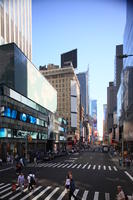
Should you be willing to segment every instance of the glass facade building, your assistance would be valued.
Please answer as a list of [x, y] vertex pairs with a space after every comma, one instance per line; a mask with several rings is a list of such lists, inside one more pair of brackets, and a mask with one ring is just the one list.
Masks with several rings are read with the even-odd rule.
[[[13, 43], [0, 46], [0, 157], [5, 159], [7, 152], [15, 155], [17, 153], [24, 156], [27, 148], [27, 151], [45, 151], [48, 138], [49, 116], [55, 112], [57, 108], [57, 92], [51, 85], [27, 58], [18, 47]], [[30, 138], [27, 147], [26, 142], [28, 137]]]
[[32, 1], [30, 0], [0, 0], [0, 45], [13, 42], [17, 44], [18, 46], [25, 54], [31, 61], [32, 58], [32, 12], [31, 14], [32, 8]]
[[86, 116], [87, 115], [89, 114], [89, 94], [88, 79], [88, 70], [87, 72], [83, 72], [78, 74], [77, 75], [80, 85], [80, 90], [81, 100], [81, 104], [84, 108], [84, 112]]

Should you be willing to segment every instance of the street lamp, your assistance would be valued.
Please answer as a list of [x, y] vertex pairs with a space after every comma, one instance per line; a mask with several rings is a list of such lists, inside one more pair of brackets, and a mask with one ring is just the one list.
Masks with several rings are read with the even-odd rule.
[[117, 58], [121, 59], [126, 58], [130, 56], [133, 56], [133, 54], [126, 55], [128, 54], [124, 54], [122, 55], [118, 55]]

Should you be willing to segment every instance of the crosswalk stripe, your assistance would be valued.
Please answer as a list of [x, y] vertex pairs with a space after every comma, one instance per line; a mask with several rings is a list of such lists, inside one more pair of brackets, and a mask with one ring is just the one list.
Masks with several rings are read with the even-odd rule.
[[0, 186], [4, 185], [4, 183], [1, 183]]
[[90, 169], [91, 165], [90, 166], [89, 164], [88, 169]]
[[105, 165], [103, 166], [104, 170], [106, 170], [106, 166]]
[[11, 189], [13, 187], [9, 187], [5, 189], [1, 191], [0, 190], [0, 194], [1, 194]]
[[59, 189], [59, 187], [56, 187], [45, 199], [45, 200], [49, 200]]
[[[0, 197], [0, 199], [3, 199], [8, 196], [12, 194], [14, 192], [12, 191], [9, 192], [4, 195]], [[20, 188], [19, 187], [15, 190], [18, 191]]]
[[87, 163], [81, 168], [83, 169], [89, 164]]
[[43, 168], [44, 166], [44, 168], [49, 166], [50, 165], [52, 164], [50, 163], [46, 163], [48, 164], [44, 164]]
[[58, 168], [59, 168], [63, 166], [65, 164], [62, 164], [57, 167]]
[[71, 164], [66, 168], [70, 168], [73, 164]]
[[78, 164], [76, 164], [71, 168], [75, 168]]
[[[12, 200], [16, 198], [22, 194], [20, 191], [19, 193], [18, 193], [9, 199], [10, 200]], [[27, 188], [22, 191], [25, 192], [28, 190], [28, 189]]]
[[99, 165], [98, 168], [99, 171], [101, 169], [101, 165]]
[[54, 168], [58, 166], [59, 165], [61, 164], [59, 163], [54, 166], [52, 167]]
[[96, 165], [94, 165], [93, 168], [94, 171], [96, 169]]
[[32, 191], [28, 194], [19, 200], [24, 200], [33, 194], [41, 188], [43, 187], [41, 186], [38, 187], [34, 190]]
[[115, 171], [118, 171], [116, 167], [115, 166], [113, 167]]
[[80, 163], [77, 167], [78, 170], [81, 166], [81, 165]]
[[86, 200], [88, 195], [88, 192], [90, 191], [85, 190], [83, 195], [82, 200]]
[[[74, 194], [76, 197], [79, 191], [79, 189], [75, 189]], [[71, 197], [71, 200], [74, 200], [74, 197]]]
[[55, 165], [55, 163], [52, 163], [48, 166], [46, 167], [51, 167]]
[[70, 164], [67, 164], [62, 167], [63, 168], [64, 168]]
[[112, 170], [110, 165], [109, 167], [108, 165], [109, 170], [111, 171]]
[[12, 184], [7, 184], [1, 187], [0, 186], [0, 190], [10, 185]]
[[105, 200], [110, 200], [110, 196], [109, 193], [105, 193]]
[[94, 199], [92, 200], [98, 200], [99, 194], [99, 192], [95, 192], [94, 197]]
[[42, 163], [37, 165], [39, 166], [37, 167], [43, 167], [49, 164], [47, 163]]
[[31, 200], [36, 200], [40, 197], [45, 193], [47, 192], [45, 191], [47, 191], [52, 187], [50, 186], [47, 187], [40, 193], [35, 197]]
[[65, 195], [66, 195], [67, 191], [66, 188], [57, 199], [58, 200], [62, 200]]

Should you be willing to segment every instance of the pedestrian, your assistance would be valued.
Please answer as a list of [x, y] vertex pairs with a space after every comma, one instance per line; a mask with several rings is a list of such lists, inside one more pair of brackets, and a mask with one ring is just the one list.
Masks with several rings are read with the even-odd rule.
[[69, 191], [70, 187], [70, 181], [69, 174], [68, 172], [65, 182], [66, 193]]
[[77, 200], [77, 198], [74, 194], [75, 188], [75, 184], [73, 179], [72, 172], [68, 172], [68, 176], [70, 180], [69, 194], [69, 200], [71, 200], [71, 197], [73, 197]]
[[17, 181], [20, 188], [21, 192], [23, 192], [24, 182], [25, 184], [25, 179], [23, 174], [22, 171], [18, 177], [18, 181]]
[[22, 168], [20, 162], [17, 162], [16, 165], [16, 173], [19, 173], [20, 175]]
[[118, 192], [117, 196], [117, 200], [126, 200], [125, 195], [123, 191], [121, 186], [117, 186], [117, 192]]
[[24, 164], [22, 156], [19, 161], [21, 164], [23, 168], [24, 166]]
[[37, 157], [35, 155], [34, 160], [34, 166], [37, 166]]
[[34, 174], [30, 173], [29, 174], [27, 178], [28, 182], [28, 189], [29, 191], [34, 189], [34, 185], [36, 185], [35, 176]]

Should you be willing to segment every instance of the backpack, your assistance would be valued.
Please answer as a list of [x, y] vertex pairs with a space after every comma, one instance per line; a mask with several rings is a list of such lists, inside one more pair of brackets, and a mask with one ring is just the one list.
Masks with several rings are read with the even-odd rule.
[[35, 180], [33, 176], [30, 176], [30, 182], [33, 186], [34, 185], [36, 184]]

